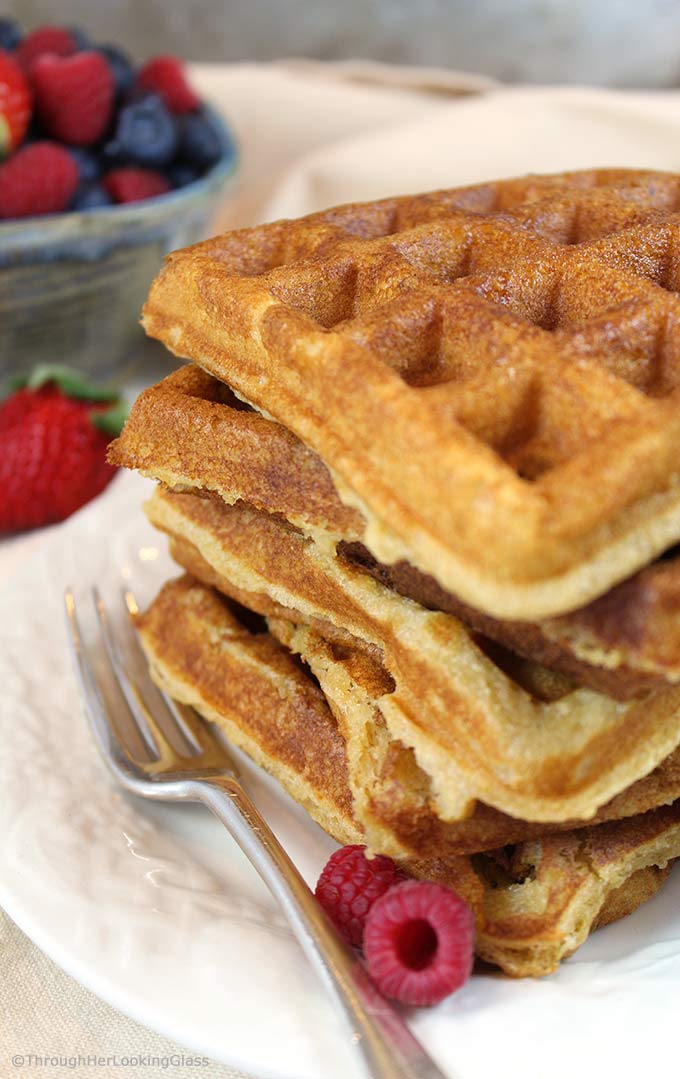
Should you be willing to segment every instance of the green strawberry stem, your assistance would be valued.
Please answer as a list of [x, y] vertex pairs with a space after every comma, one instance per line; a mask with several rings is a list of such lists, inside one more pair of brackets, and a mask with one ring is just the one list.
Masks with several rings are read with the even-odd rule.
[[11, 390], [26, 388], [36, 390], [49, 383], [55, 383], [63, 393], [71, 398], [92, 401], [118, 401], [119, 395], [117, 391], [111, 387], [97, 386], [90, 382], [85, 375], [65, 365], [55, 364], [39, 364], [28, 376], [18, 375], [9, 379], [9, 386]]
[[110, 437], [116, 437], [120, 434], [129, 413], [129, 407], [122, 401], [116, 401], [111, 407], [103, 411], [92, 411], [90, 414], [91, 421], [95, 427]]

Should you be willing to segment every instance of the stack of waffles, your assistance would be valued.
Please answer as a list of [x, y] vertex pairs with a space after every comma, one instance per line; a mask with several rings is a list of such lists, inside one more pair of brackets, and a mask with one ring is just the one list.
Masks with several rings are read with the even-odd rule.
[[630, 912], [660, 887], [680, 849], [680, 556], [680, 234], [680, 176], [626, 170], [601, 170], [506, 181], [346, 207], [225, 235], [173, 254], [152, 287], [143, 317], [146, 331], [190, 362], [139, 397], [111, 459], [160, 481], [145, 510], [185, 574], [167, 584], [138, 624], [155, 679], [174, 697], [193, 706], [270, 773], [339, 842], [362, 842], [405, 863], [412, 874], [450, 883], [473, 907], [479, 955], [514, 975], [548, 974], [598, 926]]

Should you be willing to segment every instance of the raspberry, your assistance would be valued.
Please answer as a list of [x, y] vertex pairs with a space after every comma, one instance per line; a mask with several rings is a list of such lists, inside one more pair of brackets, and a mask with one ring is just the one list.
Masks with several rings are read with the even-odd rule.
[[28, 72], [32, 72], [33, 63], [42, 55], [70, 56], [78, 50], [78, 44], [75, 38], [64, 26], [46, 25], [37, 28], [25, 36], [19, 43], [16, 49], [16, 55], [21, 66]]
[[70, 57], [41, 56], [32, 64], [31, 75], [35, 92], [37, 110], [47, 132], [52, 136], [72, 145], [88, 146], [100, 139], [107, 129], [112, 112], [114, 93], [114, 80], [109, 64], [100, 53], [92, 51], [78, 53]]
[[440, 1001], [463, 985], [471, 972], [473, 961], [474, 921], [471, 910], [454, 891], [434, 882], [408, 880], [395, 886], [374, 904], [367, 918], [364, 933], [364, 950], [369, 973], [383, 995], [408, 1005], [430, 1005]]
[[66, 209], [76, 189], [78, 178], [77, 165], [67, 150], [53, 143], [45, 141], [32, 143], [22, 148], [0, 167], [0, 218], [13, 218], [58, 212]]
[[369, 859], [365, 855], [365, 847], [360, 845], [348, 845], [334, 852], [329, 859], [320, 876], [315, 891], [317, 899], [347, 942], [357, 948], [361, 947], [365, 920], [373, 903], [386, 893], [395, 882], [405, 878], [394, 862], [389, 857], [379, 856]]
[[140, 70], [137, 77], [137, 85], [144, 89], [156, 92], [160, 95], [171, 112], [179, 114], [191, 111], [200, 105], [200, 99], [189, 84], [186, 78], [184, 65], [180, 59], [171, 55], [163, 55], [150, 59]]
[[118, 203], [125, 203], [143, 200], [163, 194], [171, 190], [170, 184], [162, 175], [154, 170], [130, 167], [113, 170], [107, 173], [104, 178], [103, 183], [110, 196]]

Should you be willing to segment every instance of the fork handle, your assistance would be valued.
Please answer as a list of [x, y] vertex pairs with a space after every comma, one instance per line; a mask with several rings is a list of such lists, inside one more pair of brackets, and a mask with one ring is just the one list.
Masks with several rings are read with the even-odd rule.
[[359, 959], [342, 941], [300, 874], [264, 819], [238, 782], [230, 777], [218, 776], [205, 781], [189, 782], [190, 796], [206, 805], [224, 824], [277, 900], [299, 942], [320, 978], [336, 999], [350, 1027], [352, 1039], [362, 1056], [367, 1074], [372, 1079], [446, 1079], [395, 1009], [379, 993]]

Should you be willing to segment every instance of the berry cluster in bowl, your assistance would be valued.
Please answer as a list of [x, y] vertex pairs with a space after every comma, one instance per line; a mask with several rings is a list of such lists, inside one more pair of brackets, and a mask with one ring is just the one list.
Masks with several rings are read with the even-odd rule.
[[23, 35], [13, 20], [0, 17], [0, 218], [5, 220], [73, 210], [88, 210], [160, 196], [194, 182], [235, 152], [188, 81], [182, 60], [171, 55], [157, 56], [136, 68], [126, 54], [114, 45], [94, 45], [82, 30], [61, 26], [42, 26]]

